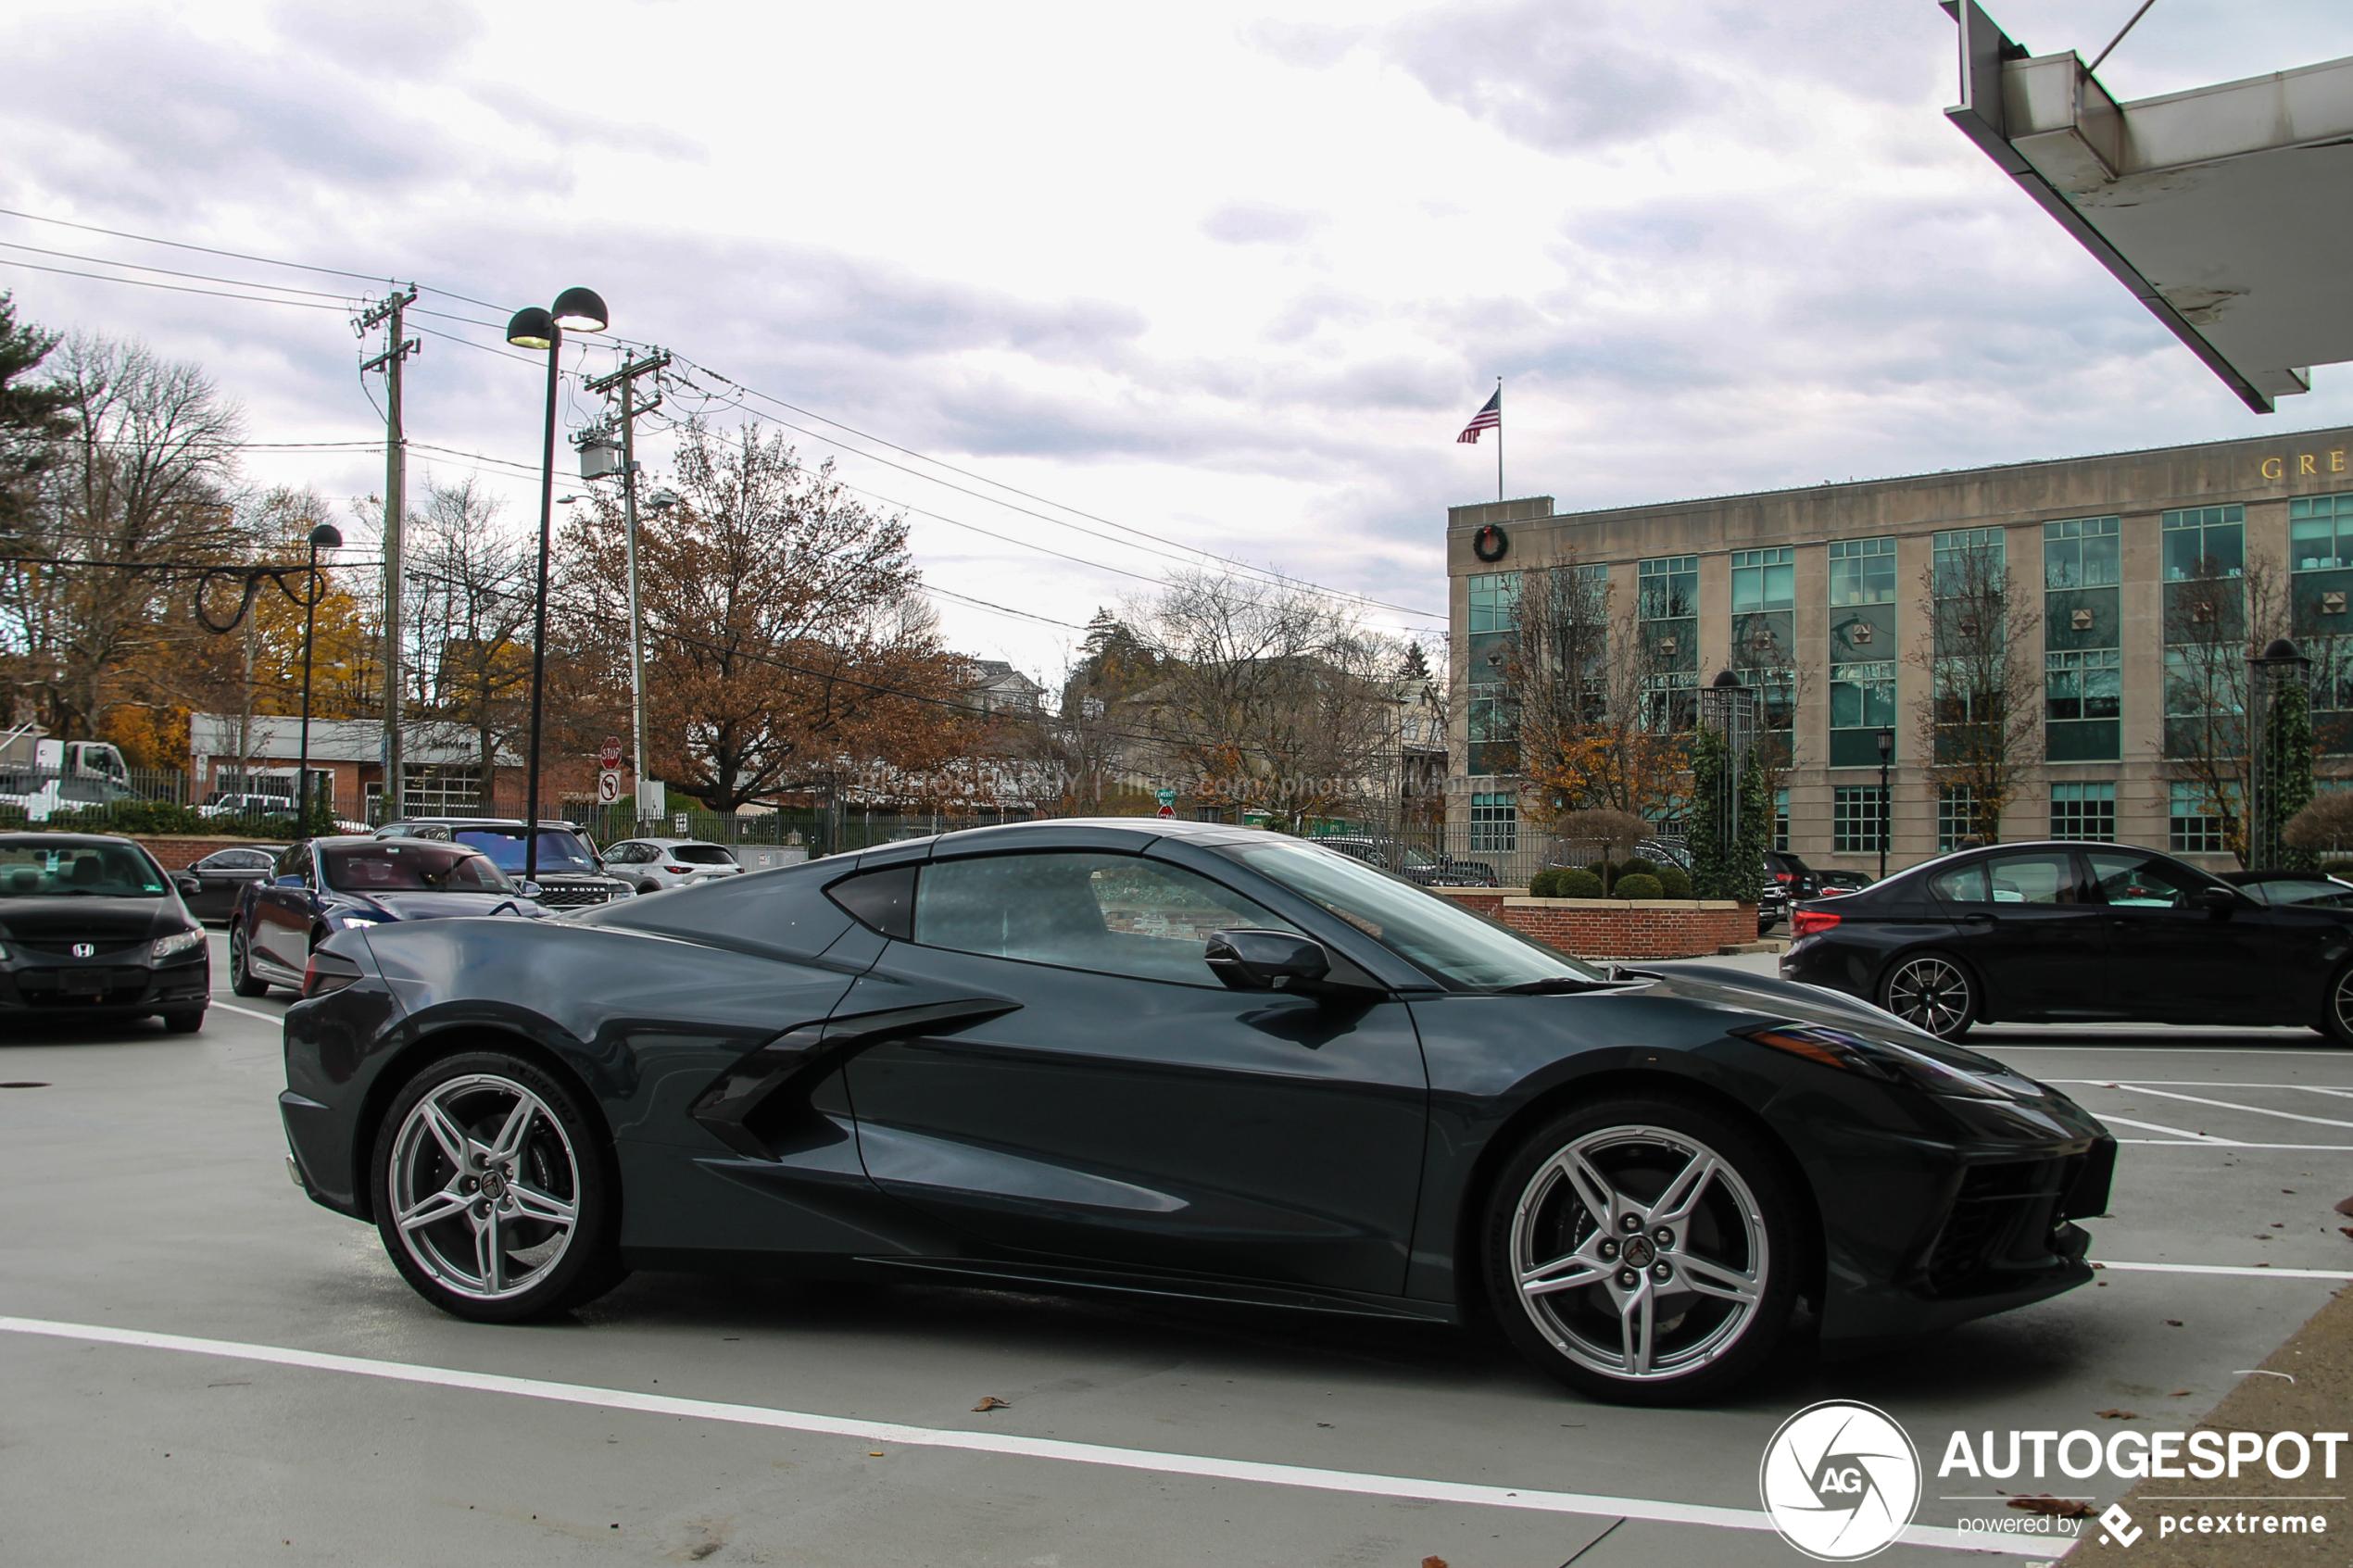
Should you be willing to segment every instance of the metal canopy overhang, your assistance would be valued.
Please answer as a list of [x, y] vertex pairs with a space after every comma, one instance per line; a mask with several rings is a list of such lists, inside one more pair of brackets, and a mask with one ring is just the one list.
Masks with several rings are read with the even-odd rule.
[[2353, 360], [2353, 307], [2348, 307], [2346, 258], [2353, 256], [2353, 58], [2122, 105], [2112, 100], [2074, 53], [2032, 57], [1969, 0], [1939, 0], [1959, 25], [1961, 102], [1947, 116], [2257, 412], [2271, 413], [2275, 397], [2309, 391], [2309, 366]]

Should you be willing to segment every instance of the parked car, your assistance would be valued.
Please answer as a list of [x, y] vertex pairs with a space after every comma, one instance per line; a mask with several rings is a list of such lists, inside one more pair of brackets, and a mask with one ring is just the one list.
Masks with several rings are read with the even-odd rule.
[[1497, 872], [1491, 863], [1458, 859], [1442, 852], [1436, 855], [1398, 840], [1355, 835], [1328, 835], [1315, 838], [1312, 841], [1425, 886], [1491, 887], [1498, 884]]
[[[537, 827], [536, 901], [547, 909], [573, 909], [597, 906], [636, 894], [636, 882], [606, 872], [588, 837], [573, 823], [542, 819]], [[412, 837], [453, 844], [481, 851], [511, 878], [524, 875], [528, 859], [524, 829], [521, 819], [454, 817], [406, 819], [376, 830], [378, 838]]]
[[1802, 858], [1790, 851], [1771, 850], [1765, 854], [1767, 874], [1780, 884], [1793, 903], [1818, 897], [1821, 885], [1819, 875]]
[[215, 791], [195, 810], [206, 818], [293, 822], [298, 814], [296, 802], [291, 797], [261, 793], [237, 793]]
[[2308, 1025], [2353, 1046], [2353, 908], [2262, 897], [2160, 852], [2120, 845], [2050, 842], [2004, 845], [1948, 855], [1837, 899], [1799, 905], [1792, 918], [1797, 940], [1780, 961], [1783, 977], [1861, 996], [1941, 1038], [1957, 1039], [1976, 1022], [2111, 1020], [2194, 1024]]
[[0, 834], [0, 1017], [104, 1017], [121, 1021], [159, 1014], [169, 1031], [190, 1034], [201, 1029], [210, 993], [208, 958], [204, 930], [186, 909], [171, 880], [144, 848], [127, 837], [44, 833]]
[[1818, 885], [1816, 897], [1839, 897], [1870, 886], [1876, 879], [1862, 872], [1835, 870], [1822, 870], [1813, 873]]
[[305, 990], [313, 951], [333, 932], [398, 922], [470, 916], [546, 917], [547, 911], [531, 898], [529, 885], [510, 880], [485, 855], [463, 847], [370, 835], [321, 838], [296, 843], [282, 853], [271, 877], [245, 885], [229, 922], [232, 990], [240, 997], [263, 997], [271, 985]]
[[191, 914], [203, 921], [226, 922], [230, 917], [245, 885], [270, 876], [283, 848], [283, 845], [241, 847], [220, 849], [199, 859], [172, 877], [183, 903]]
[[1604, 972], [1351, 858], [1289, 836], [1214, 824], [1120, 819], [995, 825], [700, 884], [560, 920], [405, 922], [334, 934], [319, 951], [313, 999], [286, 1016], [283, 1111], [299, 1181], [318, 1203], [374, 1223], [394, 1263], [422, 1297], [460, 1318], [503, 1323], [565, 1311], [611, 1288], [632, 1266], [748, 1270], [1285, 1306], [1441, 1323], [1491, 1312], [1524, 1356], [1580, 1390], [1628, 1402], [1691, 1404], [1739, 1385], [1772, 1360], [1803, 1295], [1824, 1350], [1894, 1341], [2054, 1295], [2092, 1279], [2078, 1219], [2105, 1210], [2116, 1145], [2098, 1123], [2055, 1091], [1822, 990], [1697, 965]]
[[2221, 879], [2254, 898], [2268, 905], [2308, 905], [2326, 908], [2353, 909], [2353, 882], [2318, 872], [2263, 871], [2221, 872]]
[[1778, 882], [1768, 877], [1760, 884], [1758, 909], [1758, 932], [1761, 935], [1788, 918], [1791, 907], [1787, 893]]
[[623, 841], [606, 847], [600, 859], [607, 872], [632, 881], [637, 892], [644, 895], [670, 887], [743, 873], [745, 869], [724, 845], [682, 838], [642, 838]]

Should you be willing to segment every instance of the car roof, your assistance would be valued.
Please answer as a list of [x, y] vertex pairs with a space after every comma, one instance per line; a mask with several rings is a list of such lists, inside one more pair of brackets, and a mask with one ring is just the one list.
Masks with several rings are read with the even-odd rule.
[[21, 832], [0, 834], [0, 847], [37, 847], [44, 846], [68, 847], [94, 847], [103, 845], [129, 845], [136, 847], [135, 841], [124, 835], [59, 833]]
[[717, 842], [689, 838], [640, 836], [623, 840], [619, 842], [646, 844], [662, 847], [703, 847], [725, 848], [730, 847]]
[[[1041, 847], [1099, 847], [1135, 853], [1164, 838], [1207, 844], [1255, 843], [1289, 836], [1225, 823], [1205, 823], [1151, 817], [1106, 817], [1102, 818], [1056, 818], [983, 826], [869, 847], [861, 854], [878, 855], [887, 851], [892, 860], [925, 859], [937, 847], [942, 854], [968, 854], [1016, 848], [1032, 840]], [[1294, 839], [1290, 842], [1312, 844], [1315, 840]]]

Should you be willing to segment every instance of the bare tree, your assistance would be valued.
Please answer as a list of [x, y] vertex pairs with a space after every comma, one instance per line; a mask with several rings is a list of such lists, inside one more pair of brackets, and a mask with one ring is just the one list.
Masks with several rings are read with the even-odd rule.
[[494, 787], [497, 754], [527, 731], [535, 561], [531, 541], [498, 526], [498, 501], [471, 479], [428, 485], [425, 508], [409, 521], [406, 637], [414, 650], [409, 662], [421, 684], [418, 713], [472, 734], [485, 804]]
[[2202, 559], [2181, 580], [2165, 584], [2165, 709], [2158, 756], [2169, 779], [2187, 783], [2205, 813], [2219, 820], [2223, 846], [2246, 865], [2249, 848], [2246, 812], [2250, 783], [2247, 727], [2250, 675], [2247, 654], [2289, 632], [2290, 608], [2278, 573], [2270, 562]]
[[1189, 571], [1173, 574], [1164, 591], [1138, 616], [1160, 663], [1160, 681], [1128, 706], [1142, 708], [1167, 753], [1198, 776], [1197, 792], [1266, 810], [1295, 831], [1312, 817], [1386, 801], [1395, 761], [1397, 646], [1395, 640], [1364, 627], [1350, 611], [1317, 595], [1229, 575]]
[[2041, 622], [2031, 596], [2020, 591], [1997, 542], [1941, 551], [1922, 579], [1931, 604], [1931, 626], [1917, 643], [1911, 660], [1930, 674], [1929, 692], [1914, 704], [1914, 718], [1929, 774], [1968, 816], [1966, 831], [1989, 842], [1998, 839], [2003, 815], [2043, 755], [2045, 675], [2036, 653]]

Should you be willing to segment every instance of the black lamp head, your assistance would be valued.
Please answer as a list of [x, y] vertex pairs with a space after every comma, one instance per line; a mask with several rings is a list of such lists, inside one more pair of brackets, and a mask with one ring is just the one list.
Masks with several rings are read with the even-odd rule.
[[507, 341], [511, 345], [535, 350], [550, 349], [560, 341], [560, 332], [554, 319], [547, 309], [535, 306], [522, 308], [512, 316], [507, 329]]
[[2295, 642], [2284, 637], [2272, 639], [2265, 647], [2261, 656], [2263, 661], [2293, 661], [2302, 657]]
[[567, 330], [588, 332], [603, 332], [610, 320], [609, 309], [599, 295], [587, 288], [575, 286], [567, 289], [558, 295], [552, 308], [552, 316], [557, 325]]
[[333, 549], [341, 547], [344, 541], [339, 530], [331, 523], [321, 523], [313, 529], [308, 536], [308, 543], [313, 549]]
[[1877, 733], [1877, 744], [1881, 756], [1884, 759], [1891, 755], [1894, 746], [1895, 736], [1892, 728], [1883, 728]]
[[1713, 681], [1711, 685], [1719, 689], [1738, 688], [1743, 684], [1737, 674], [1727, 669], [1719, 671]]

